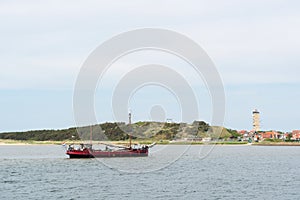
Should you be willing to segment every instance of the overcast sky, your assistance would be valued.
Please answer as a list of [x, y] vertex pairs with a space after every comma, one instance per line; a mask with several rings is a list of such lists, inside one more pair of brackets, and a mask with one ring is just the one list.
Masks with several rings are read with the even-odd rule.
[[[99, 1], [26, 1], [1, 0], [0, 7], [0, 132], [22, 130], [71, 127], [75, 125], [73, 117], [72, 102], [73, 88], [81, 66], [91, 52], [103, 42], [120, 33], [134, 29], [148, 27], [170, 29], [185, 35], [198, 43], [212, 59], [222, 78], [226, 96], [226, 113], [224, 125], [229, 128], [251, 130], [252, 126], [251, 112], [255, 107], [261, 111], [262, 130], [279, 130], [288, 131], [300, 128], [300, 76], [300, 2], [295, 0], [274, 0], [180, 1], [145, 1], [141, 0]], [[180, 121], [178, 106], [174, 100], [167, 101], [171, 95], [156, 88], [148, 88], [148, 90], [137, 92], [133, 100], [134, 121], [149, 120], [149, 110], [141, 110], [145, 104], [149, 106], [167, 102], [165, 117]], [[150, 63], [152, 58], [160, 58], [162, 63], [181, 64], [176, 59], [154, 53], [140, 55], [131, 55], [115, 64], [115, 72], [121, 67]], [[97, 91], [96, 105], [99, 122], [115, 120], [110, 112], [108, 99], [104, 100], [109, 92]], [[211, 120], [209, 95], [204, 87], [198, 85], [194, 87], [199, 99], [206, 99], [199, 103], [203, 113], [199, 118], [208, 122]], [[116, 73], [111, 72], [107, 79], [113, 84], [118, 80]], [[149, 101], [149, 95], [158, 97]], [[187, 80], [193, 76], [186, 75]]]

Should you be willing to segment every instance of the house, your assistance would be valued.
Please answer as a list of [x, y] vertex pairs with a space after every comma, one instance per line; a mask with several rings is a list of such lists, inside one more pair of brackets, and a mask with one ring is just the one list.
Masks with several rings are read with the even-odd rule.
[[241, 135], [241, 140], [246, 141], [250, 140], [249, 139], [249, 132], [245, 130], [241, 130], [237, 132]]
[[247, 134], [249, 132], [245, 130], [241, 130], [237, 132], [241, 135]]
[[266, 132], [262, 132], [261, 135], [262, 139], [279, 139], [281, 135], [281, 134], [275, 131], [270, 131]]
[[293, 130], [291, 134], [291, 140], [300, 140], [300, 130]]

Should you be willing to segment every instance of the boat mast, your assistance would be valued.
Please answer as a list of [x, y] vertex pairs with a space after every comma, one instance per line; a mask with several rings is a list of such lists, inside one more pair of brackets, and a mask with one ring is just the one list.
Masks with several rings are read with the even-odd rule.
[[90, 144], [92, 144], [92, 126], [90, 126]]
[[[131, 130], [131, 120], [132, 114], [131, 116], [131, 112], [129, 109], [129, 125], [130, 129], [128, 130]], [[131, 148], [131, 141], [132, 137], [130, 133], [129, 134], [129, 148]]]

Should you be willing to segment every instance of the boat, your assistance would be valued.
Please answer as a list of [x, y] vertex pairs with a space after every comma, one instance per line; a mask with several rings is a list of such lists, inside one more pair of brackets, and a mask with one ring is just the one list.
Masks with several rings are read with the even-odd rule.
[[149, 151], [149, 147], [150, 148], [156, 144], [154, 143], [150, 145], [133, 145], [129, 147], [126, 147], [116, 146], [108, 143], [104, 150], [98, 149], [93, 149], [92, 144], [80, 144], [77, 148], [74, 144], [69, 145], [68, 150], [67, 148], [66, 154], [71, 158], [95, 158], [116, 157], [144, 157], [148, 156]]

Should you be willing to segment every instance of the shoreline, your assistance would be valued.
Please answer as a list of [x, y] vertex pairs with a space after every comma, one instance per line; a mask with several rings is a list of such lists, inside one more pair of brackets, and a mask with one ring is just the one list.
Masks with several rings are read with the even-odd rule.
[[254, 146], [300, 146], [300, 143], [292, 142], [288, 142], [286, 143], [257, 143], [251, 144]]
[[0, 139], [0, 146], [4, 146], [17, 145], [62, 145], [63, 143], [63, 141], [31, 141], [19, 140], [21, 141], [17, 140], [10, 140]]
[[[157, 145], [207, 145], [228, 146], [300, 146], [300, 142], [288, 142], [284, 143], [282, 142], [276, 143], [272, 142], [268, 143], [263, 142], [259, 143], [255, 143], [235, 142], [230, 141], [226, 142], [176, 142], [172, 142], [164, 140], [165, 141], [161, 141], [157, 142]], [[72, 144], [89, 143], [89, 141], [28, 141], [10, 140], [0, 139], [0, 146], [21, 145], [55, 145]], [[94, 144], [105, 143], [110, 143], [118, 145], [128, 145], [128, 142], [124, 141], [93, 141]], [[149, 144], [153, 143], [155, 141], [145, 140], [146, 141], [141, 140], [137, 140], [132, 142], [132, 143]]]

